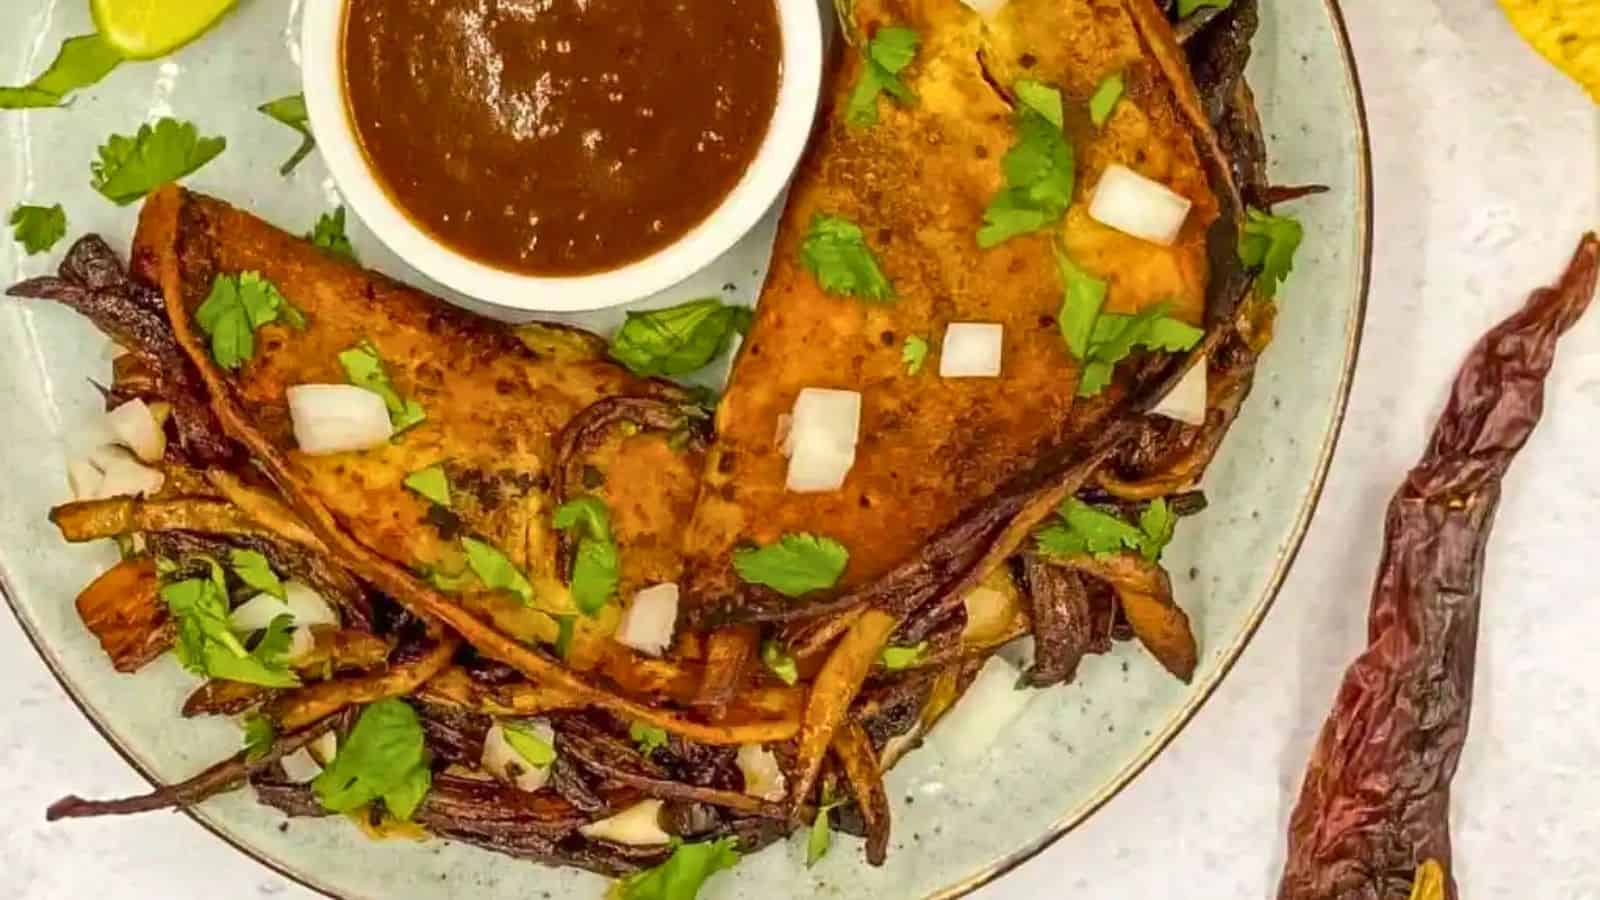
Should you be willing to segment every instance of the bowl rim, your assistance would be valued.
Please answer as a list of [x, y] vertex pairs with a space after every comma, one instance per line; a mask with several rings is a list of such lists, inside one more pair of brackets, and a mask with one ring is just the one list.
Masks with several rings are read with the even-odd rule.
[[[1224, 650], [1221, 663], [1208, 681], [1200, 685], [1162, 731], [1088, 802], [1055, 821], [1040, 836], [958, 881], [925, 895], [921, 900], [954, 900], [993, 882], [1042, 853], [1120, 794], [1172, 743], [1230, 674], [1275, 602], [1299, 552], [1322, 497], [1331, 463], [1346, 417], [1370, 295], [1373, 257], [1374, 182], [1368, 110], [1350, 35], [1339, 0], [1322, 0], [1345, 71], [1346, 85], [1355, 113], [1358, 162], [1356, 192], [1357, 215], [1356, 295], [1346, 336], [1345, 359], [1328, 425], [1313, 471], [1309, 492], [1265, 590], [1232, 643]], [[80, 694], [53, 648], [49, 646], [16, 597], [4, 567], [0, 563], [0, 591], [27, 639], [70, 701], [113, 750], [154, 789], [166, 784], [146, 761], [123, 743]], [[203, 810], [188, 806], [179, 810], [202, 828], [249, 859], [289, 881], [333, 900], [352, 900], [351, 896], [320, 882], [315, 875], [291, 867], [243, 841]]]
[[518, 273], [478, 261], [448, 246], [411, 218], [378, 179], [362, 148], [347, 110], [342, 43], [350, 0], [308, 0], [303, 11], [300, 48], [303, 96], [319, 150], [338, 189], [350, 208], [385, 246], [427, 277], [463, 294], [510, 312], [565, 313], [591, 311], [626, 304], [669, 288], [711, 264], [749, 232], [779, 198], [798, 165], [809, 139], [820, 98], [823, 63], [823, 38], [820, 8], [814, 0], [775, 0], [782, 47], [779, 84], [773, 113], [759, 147], [742, 176], [714, 210], [672, 243], [643, 258], [610, 270], [575, 276], [543, 276]]

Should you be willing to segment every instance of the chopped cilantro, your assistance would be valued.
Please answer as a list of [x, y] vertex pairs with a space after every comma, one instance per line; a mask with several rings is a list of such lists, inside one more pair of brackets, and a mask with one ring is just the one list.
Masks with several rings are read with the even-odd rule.
[[676, 376], [688, 374], [703, 367], [727, 350], [736, 334], [746, 333], [751, 320], [751, 311], [747, 307], [726, 305], [716, 298], [705, 298], [662, 309], [628, 313], [626, 320], [610, 340], [610, 356], [638, 376]]
[[287, 176], [315, 148], [316, 143], [309, 126], [309, 116], [303, 94], [295, 94], [271, 101], [258, 107], [258, 111], [297, 132], [301, 137], [301, 143], [294, 153], [279, 169], [280, 175]]
[[591, 617], [596, 616], [615, 592], [619, 580], [620, 555], [611, 530], [608, 510], [603, 500], [591, 495], [575, 498], [557, 507], [553, 519], [554, 528], [573, 531], [578, 541], [570, 587], [574, 602], [582, 613]]
[[705, 881], [718, 872], [735, 866], [740, 858], [737, 838], [725, 837], [713, 841], [677, 844], [669, 858], [659, 865], [628, 876], [616, 882], [607, 896], [607, 900], [694, 900]]
[[885, 669], [892, 671], [896, 671], [911, 667], [921, 661], [927, 651], [927, 642], [923, 641], [915, 645], [909, 646], [885, 646], [880, 655], [880, 661]]
[[928, 342], [920, 336], [912, 335], [907, 337], [902, 348], [901, 358], [906, 367], [907, 373], [911, 375], [917, 375], [923, 367], [929, 350]]
[[1247, 219], [1239, 248], [1239, 259], [1248, 267], [1260, 269], [1261, 275], [1258, 281], [1258, 288], [1266, 297], [1273, 297], [1291, 272], [1295, 253], [1303, 238], [1303, 228], [1298, 221], [1290, 217], [1272, 215], [1253, 208], [1247, 210]]
[[69, 38], [63, 41], [56, 56], [46, 71], [29, 83], [18, 87], [0, 87], [0, 109], [44, 108], [60, 106], [68, 95], [79, 89], [95, 84], [117, 67], [124, 57], [97, 34]]
[[794, 685], [799, 680], [796, 659], [785, 650], [780, 642], [768, 638], [761, 645], [760, 656], [763, 663], [772, 673], [787, 685]]
[[1231, 6], [1232, 0], [1178, 0], [1177, 12], [1180, 18], [1187, 17], [1202, 8], [1209, 7], [1220, 9], [1226, 9]]
[[59, 203], [49, 207], [26, 205], [19, 205], [13, 210], [9, 222], [14, 228], [14, 239], [23, 245], [25, 251], [30, 255], [49, 251], [66, 233], [67, 219], [63, 208]]
[[112, 135], [98, 150], [98, 160], [91, 165], [93, 188], [118, 205], [127, 205], [140, 199], [159, 186], [193, 173], [225, 150], [227, 141], [221, 137], [202, 138], [194, 124], [164, 117], [155, 123], [142, 125], [134, 136]]
[[363, 338], [358, 344], [338, 353], [338, 360], [345, 372], [349, 383], [373, 392], [383, 398], [396, 434], [427, 420], [426, 411], [415, 398], [403, 397], [394, 386], [387, 372], [382, 358], [375, 345]]
[[312, 784], [312, 789], [324, 808], [333, 812], [348, 812], [381, 799], [390, 815], [402, 821], [409, 820], [421, 802], [432, 782], [423, 730], [415, 710], [401, 699], [388, 698], [366, 706], [346, 740], [340, 745], [334, 758]]
[[346, 231], [346, 208], [340, 205], [333, 212], [321, 214], [314, 225], [313, 230], [304, 237], [319, 248], [333, 255], [357, 262], [355, 251]]
[[550, 766], [556, 759], [555, 748], [543, 733], [527, 723], [511, 720], [500, 723], [506, 741], [516, 753], [532, 766], [542, 768]]
[[270, 718], [255, 712], [243, 720], [243, 743], [247, 761], [254, 762], [262, 758], [268, 751], [276, 738], [276, 729]]
[[629, 736], [638, 746], [640, 753], [647, 758], [653, 755], [656, 750], [666, 746], [668, 738], [667, 732], [662, 728], [634, 720], [629, 727]]
[[863, 51], [862, 72], [846, 104], [845, 119], [851, 126], [871, 126], [878, 121], [878, 96], [885, 92], [901, 103], [908, 104], [915, 101], [915, 95], [899, 77], [899, 73], [914, 59], [920, 38], [915, 31], [902, 27], [883, 27], [868, 41]]
[[230, 551], [229, 563], [234, 572], [246, 585], [280, 599], [285, 599], [286, 593], [283, 583], [272, 569], [265, 555], [255, 550], [235, 548]]
[[977, 232], [979, 247], [990, 248], [1019, 235], [1039, 230], [1059, 222], [1071, 202], [1075, 181], [1075, 158], [1072, 146], [1062, 131], [1062, 103], [1059, 91], [1042, 83], [1024, 80], [1016, 85], [1018, 104], [1015, 117], [1017, 141], [1003, 158], [1001, 163], [1006, 185], [992, 200], [984, 215], [984, 224]]
[[552, 616], [556, 621], [558, 629], [557, 638], [554, 645], [554, 650], [558, 658], [565, 660], [569, 656], [574, 635], [576, 620], [576, 616], [572, 614], [557, 614]]
[[806, 864], [809, 868], [825, 856], [831, 845], [830, 811], [844, 804], [842, 799], [835, 799], [825, 793], [809, 830], [807, 842]]
[[223, 573], [219, 565], [208, 559], [210, 577], [188, 579], [167, 584], [159, 590], [178, 627], [174, 649], [180, 663], [186, 670], [210, 677], [270, 687], [295, 687], [300, 681], [288, 668], [286, 658], [289, 645], [289, 616], [280, 616], [273, 620], [253, 649], [247, 649], [231, 629], [228, 617], [228, 600]]
[[894, 299], [894, 290], [866, 242], [862, 229], [854, 223], [839, 216], [819, 213], [813, 216], [807, 235], [800, 247], [800, 260], [804, 267], [813, 274], [824, 291], [841, 296], [852, 296], [870, 300], [887, 301]]
[[466, 554], [469, 566], [483, 584], [490, 589], [509, 591], [525, 605], [531, 604], [533, 597], [533, 587], [526, 577], [505, 554], [490, 544], [470, 537], [462, 537], [461, 543]]
[[254, 356], [254, 332], [260, 328], [281, 319], [292, 327], [303, 330], [306, 326], [305, 316], [282, 295], [274, 284], [255, 272], [245, 272], [234, 276], [220, 275], [215, 278], [209, 296], [194, 313], [197, 327], [210, 339], [211, 354], [218, 365], [228, 369], [237, 369]]
[[833, 586], [842, 574], [848, 561], [848, 551], [838, 542], [826, 537], [803, 533], [789, 533], [781, 536], [777, 542], [766, 546], [741, 548], [733, 552], [733, 565], [740, 578], [749, 583], [765, 585], [788, 597], [794, 597]]
[[1041, 551], [1056, 556], [1115, 553], [1125, 549], [1137, 550], [1148, 559], [1156, 561], [1175, 530], [1175, 519], [1164, 499], [1159, 498], [1146, 506], [1140, 513], [1137, 526], [1116, 515], [1069, 497], [1058, 509], [1058, 521], [1038, 533], [1038, 544]]
[[1115, 107], [1124, 94], [1125, 85], [1123, 76], [1121, 72], [1105, 77], [1089, 100], [1090, 119], [1096, 127], [1103, 127], [1110, 117]]
[[442, 464], [435, 464], [410, 473], [402, 482], [405, 487], [433, 503], [446, 508], [451, 508], [451, 487], [449, 479]]
[[1201, 330], [1166, 315], [1167, 303], [1153, 304], [1135, 315], [1102, 313], [1108, 285], [1080, 269], [1057, 247], [1056, 254], [1058, 272], [1063, 284], [1063, 302], [1057, 316], [1058, 324], [1069, 350], [1083, 365], [1077, 394], [1084, 397], [1096, 395], [1110, 382], [1114, 367], [1136, 347], [1175, 352], [1191, 349], [1204, 335]]

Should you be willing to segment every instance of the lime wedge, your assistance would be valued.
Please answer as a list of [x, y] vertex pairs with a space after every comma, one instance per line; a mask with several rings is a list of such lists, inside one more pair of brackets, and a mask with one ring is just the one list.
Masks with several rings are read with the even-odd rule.
[[234, 6], [237, 0], [91, 0], [92, 17], [101, 36], [128, 59], [151, 59], [163, 56], [201, 35]]

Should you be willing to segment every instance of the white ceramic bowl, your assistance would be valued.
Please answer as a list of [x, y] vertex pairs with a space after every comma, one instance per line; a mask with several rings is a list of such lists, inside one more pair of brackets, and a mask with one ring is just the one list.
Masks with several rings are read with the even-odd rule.
[[516, 311], [575, 312], [624, 304], [669, 287], [708, 265], [750, 230], [780, 194], [794, 170], [808, 138], [818, 103], [822, 63], [822, 36], [819, 7], [815, 0], [776, 0], [782, 43], [781, 76], [772, 121], [753, 161], [732, 190], [711, 214], [672, 244], [647, 257], [609, 271], [579, 276], [545, 277], [506, 271], [460, 254], [420, 227], [398, 206], [374, 175], [360, 146], [347, 110], [342, 47], [347, 0], [308, 0], [302, 20], [302, 72], [304, 96], [319, 150], [350, 207], [384, 244], [424, 274], [464, 294]]

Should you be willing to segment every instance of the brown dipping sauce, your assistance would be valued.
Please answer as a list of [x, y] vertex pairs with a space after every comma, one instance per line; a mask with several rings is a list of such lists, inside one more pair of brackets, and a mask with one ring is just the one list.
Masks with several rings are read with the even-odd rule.
[[422, 228], [466, 256], [505, 270], [538, 275], [577, 275], [616, 268], [668, 246], [708, 216], [735, 186], [760, 148], [775, 108], [782, 48], [774, 0], [349, 0], [344, 39], [346, 93], [350, 116], [370, 165], [393, 198]]

